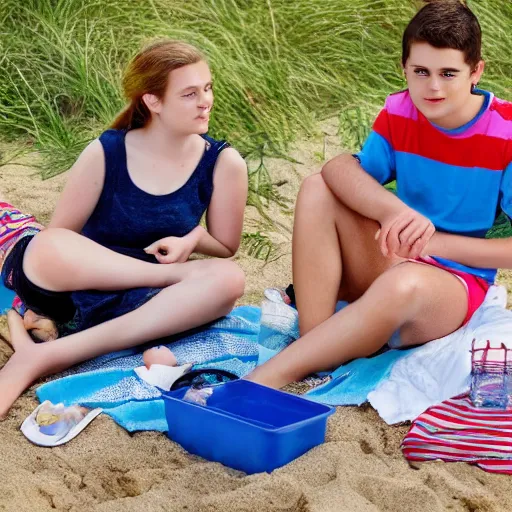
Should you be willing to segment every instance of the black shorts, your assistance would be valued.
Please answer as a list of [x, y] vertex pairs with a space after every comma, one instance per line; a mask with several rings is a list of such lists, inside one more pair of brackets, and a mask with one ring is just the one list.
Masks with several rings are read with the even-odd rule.
[[59, 323], [65, 323], [70, 321], [74, 317], [76, 309], [72, 299], [70, 292], [59, 292], [49, 291], [39, 287], [30, 281], [26, 276], [23, 270], [23, 258], [28, 245], [35, 235], [32, 235], [21, 238], [15, 245], [5, 260], [2, 270], [2, 278], [5, 286], [14, 291], [23, 302], [27, 308], [32, 310], [36, 313], [50, 318]]

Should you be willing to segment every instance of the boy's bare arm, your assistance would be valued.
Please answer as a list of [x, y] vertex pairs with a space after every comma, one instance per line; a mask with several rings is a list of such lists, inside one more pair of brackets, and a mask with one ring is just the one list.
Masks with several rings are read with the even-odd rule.
[[437, 232], [431, 239], [427, 246], [425, 251], [428, 255], [437, 256], [455, 261], [467, 266], [485, 268], [512, 268], [512, 238], [490, 239], [483, 239]]
[[430, 220], [409, 207], [395, 195], [384, 187], [362, 168], [358, 161], [351, 154], [341, 154], [326, 163], [321, 172], [323, 179], [333, 194], [346, 206], [364, 216], [380, 223], [381, 228], [377, 236], [382, 253], [386, 256], [399, 253], [405, 257], [416, 258], [423, 252], [435, 229]]
[[321, 173], [324, 180], [331, 191], [342, 203], [363, 216], [380, 222], [387, 217], [398, 213], [407, 207], [402, 201], [391, 192], [386, 189], [376, 180], [362, 168], [358, 161], [349, 153], [338, 155], [323, 166]]

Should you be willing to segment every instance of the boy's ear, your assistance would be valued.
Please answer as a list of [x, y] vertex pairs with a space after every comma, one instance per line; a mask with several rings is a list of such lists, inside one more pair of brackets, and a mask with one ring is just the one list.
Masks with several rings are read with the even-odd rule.
[[142, 96], [142, 99], [145, 104], [150, 111], [154, 113], [160, 113], [161, 109], [161, 100], [156, 95], [147, 93]]
[[484, 70], [485, 66], [485, 62], [482, 60], [480, 60], [474, 70], [471, 74], [471, 78], [473, 85], [475, 85], [476, 86], [479, 82]]

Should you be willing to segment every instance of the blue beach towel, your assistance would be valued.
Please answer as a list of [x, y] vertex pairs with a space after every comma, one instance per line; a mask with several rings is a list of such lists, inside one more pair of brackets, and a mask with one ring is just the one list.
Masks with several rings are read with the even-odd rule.
[[[151, 430], [167, 431], [167, 422], [165, 416], [164, 403], [159, 390], [143, 381], [136, 375], [134, 368], [143, 365], [142, 352], [148, 345], [105, 355], [68, 370], [63, 377], [44, 384], [37, 389], [37, 395], [40, 401], [49, 400], [55, 403], [63, 402], [66, 406], [78, 403], [84, 406], [93, 408], [100, 407], [119, 424], [129, 431]], [[195, 363], [194, 369], [204, 367], [225, 369], [241, 377], [245, 375], [255, 368], [260, 358], [260, 347], [258, 343], [260, 319], [260, 308], [243, 306], [234, 309], [231, 314], [205, 327], [165, 340], [160, 340], [158, 344], [168, 346], [176, 356], [180, 365], [189, 362]]]
[[[58, 379], [47, 382], [37, 389], [37, 397], [42, 401], [63, 402], [66, 406], [78, 403], [88, 407], [100, 407], [120, 425], [129, 431], [150, 430], [163, 431], [167, 430], [163, 399], [158, 389], [144, 382], [136, 375], [134, 368], [143, 365], [142, 352], [154, 343], [104, 355], [70, 369], [60, 375]], [[231, 314], [209, 325], [157, 342], [169, 347], [176, 356], [179, 364], [194, 363], [194, 368], [208, 367], [228, 370], [241, 377], [272, 357], [297, 337], [296, 318], [292, 315], [287, 319], [280, 316], [272, 331], [272, 322], [261, 321], [262, 310], [257, 307], [243, 306], [234, 309]], [[340, 367], [330, 374], [331, 380], [305, 394], [305, 398], [332, 405], [359, 405], [367, 400], [367, 395], [388, 377], [395, 362], [411, 352], [391, 350], [370, 358], [358, 359]], [[9, 310], [14, 294], [0, 285], [0, 311]]]
[[7, 289], [0, 280], [0, 314], [4, 314], [10, 309], [15, 296], [15, 293], [11, 290]]
[[375, 389], [382, 382], [388, 378], [395, 362], [409, 354], [411, 350], [389, 350], [385, 352], [370, 358], [360, 358], [343, 365], [330, 374], [330, 380], [306, 393], [306, 397], [312, 400], [329, 405], [360, 405], [367, 401], [368, 394]]

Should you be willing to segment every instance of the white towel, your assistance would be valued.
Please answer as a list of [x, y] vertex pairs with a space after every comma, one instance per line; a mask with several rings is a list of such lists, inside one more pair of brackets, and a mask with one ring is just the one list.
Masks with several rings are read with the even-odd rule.
[[143, 380], [153, 386], [155, 386], [168, 392], [176, 380], [185, 374], [189, 372], [193, 365], [192, 363], [187, 363], [180, 366], [172, 366], [156, 364], [152, 364], [148, 370], [145, 366], [141, 366], [134, 369], [135, 373]]
[[373, 391], [369, 393], [368, 400], [386, 422], [390, 424], [413, 420], [431, 406], [468, 391], [470, 382], [471, 366], [471, 350], [472, 340], [476, 338], [476, 346], [483, 346], [488, 339], [494, 347], [503, 342], [508, 348], [512, 348], [512, 312], [506, 309], [507, 293], [503, 286], [491, 286], [483, 303], [466, 325], [448, 336], [432, 341], [413, 351], [407, 356], [396, 362], [388, 379], [384, 381]]

